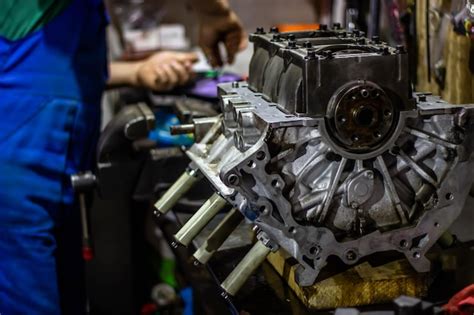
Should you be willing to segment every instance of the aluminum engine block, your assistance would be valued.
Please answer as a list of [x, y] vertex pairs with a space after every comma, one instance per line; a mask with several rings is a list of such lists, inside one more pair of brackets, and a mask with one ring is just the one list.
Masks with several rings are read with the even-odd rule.
[[430, 271], [430, 261], [424, 256], [459, 215], [473, 181], [474, 105], [451, 105], [432, 95], [412, 92], [408, 76], [408, 56], [402, 47], [393, 48], [375, 39], [370, 41], [357, 32], [350, 33], [338, 29], [291, 33], [265, 32], [261, 29], [249, 37], [254, 46], [248, 81], [219, 85], [222, 115], [215, 118], [215, 124], [199, 143], [195, 143], [187, 152], [191, 162], [188, 170], [157, 204], [157, 213], [165, 213], [199, 176], [205, 176], [217, 192], [176, 235], [177, 242], [186, 246], [224, 204], [231, 203], [234, 208], [207, 243], [194, 256], [205, 263], [239, 221], [240, 212], [257, 226], [259, 242], [222, 286], [227, 293], [234, 295], [245, 280], [270, 251], [281, 247], [299, 262], [295, 280], [302, 286], [312, 285], [330, 256], [335, 256], [348, 265], [356, 264], [361, 258], [378, 252], [395, 251], [401, 252], [418, 272]]

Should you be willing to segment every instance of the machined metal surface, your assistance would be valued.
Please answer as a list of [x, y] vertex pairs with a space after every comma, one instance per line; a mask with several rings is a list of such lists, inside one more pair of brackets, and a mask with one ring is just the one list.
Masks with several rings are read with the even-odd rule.
[[209, 260], [218, 250], [228, 237], [237, 227], [243, 220], [243, 216], [238, 209], [232, 208], [227, 214], [224, 218], [213, 231], [205, 241], [198, 249], [193, 255], [194, 259], [198, 262], [202, 264], [206, 264]]
[[174, 236], [177, 242], [182, 245], [188, 246], [190, 243], [218, 212], [224, 208], [227, 203], [226, 200], [216, 193], [211, 196]]
[[255, 52], [251, 62], [248, 82], [225, 83], [218, 86], [223, 116], [211, 129], [213, 140], [193, 145], [186, 153], [192, 161], [190, 166], [199, 170], [221, 196], [256, 226], [265, 235], [269, 248], [281, 247], [298, 261], [299, 267], [295, 275], [296, 281], [303, 286], [312, 285], [330, 256], [335, 256], [348, 265], [356, 264], [362, 258], [378, 252], [395, 251], [401, 252], [418, 272], [430, 271], [430, 262], [425, 255], [460, 214], [473, 180], [474, 105], [451, 105], [430, 94], [412, 92], [408, 76], [407, 54], [402, 47], [393, 48], [377, 40], [368, 40], [359, 33], [333, 29], [310, 32], [284, 33], [267, 33], [260, 31], [250, 37], [254, 44]]
[[244, 284], [247, 279], [261, 264], [272, 250], [261, 242], [257, 241], [252, 248], [221, 285], [226, 294], [235, 295], [238, 291]]
[[199, 171], [192, 169], [188, 169], [177, 180], [164, 194], [155, 204], [155, 215], [166, 214], [192, 187], [199, 179], [200, 177]]

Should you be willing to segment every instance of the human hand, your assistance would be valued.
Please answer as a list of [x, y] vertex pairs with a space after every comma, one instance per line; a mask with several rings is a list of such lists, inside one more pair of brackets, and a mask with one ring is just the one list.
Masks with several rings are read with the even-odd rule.
[[167, 91], [172, 89], [177, 86], [183, 85], [189, 81], [192, 76], [192, 65], [199, 59], [195, 53], [187, 53], [166, 51], [156, 53], [145, 60], [138, 63], [136, 68], [135, 77], [136, 85], [148, 88], [157, 91]]
[[226, 63], [233, 63], [237, 52], [243, 50], [247, 45], [247, 39], [241, 23], [236, 14], [232, 10], [221, 14], [203, 14], [199, 16], [200, 22], [199, 39], [199, 43], [210, 64], [214, 67], [222, 66], [224, 62], [219, 50], [219, 43], [222, 42], [225, 47], [227, 55]]

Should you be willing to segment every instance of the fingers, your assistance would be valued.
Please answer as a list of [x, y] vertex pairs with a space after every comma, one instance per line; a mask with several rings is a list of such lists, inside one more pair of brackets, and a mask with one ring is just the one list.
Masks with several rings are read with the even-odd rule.
[[178, 82], [177, 83], [178, 85], [182, 85], [186, 83], [189, 79], [190, 77], [190, 73], [189, 68], [185, 67], [187, 66], [177, 61], [173, 61], [173, 62], [169, 64], [176, 74], [178, 78]]
[[207, 58], [209, 63], [212, 67], [219, 67], [223, 66], [223, 61], [219, 50], [218, 43], [217, 41], [214, 45], [210, 46], [202, 46], [203, 51]]
[[200, 37], [199, 43], [209, 62], [213, 67], [222, 66], [223, 62], [219, 49], [219, 43], [223, 44], [225, 48], [227, 56], [227, 62], [231, 64], [234, 60], [237, 52], [245, 48], [247, 44], [244, 31], [241, 23], [239, 19], [233, 11], [228, 14], [216, 16], [210, 18], [202, 18], [200, 28], [199, 38]]
[[198, 56], [196, 53], [192, 52], [188, 53], [180, 53], [178, 54], [176, 59], [181, 62], [184, 63], [188, 63], [192, 64], [197, 62], [198, 60]]
[[138, 71], [138, 79], [141, 86], [152, 89], [156, 91], [167, 91], [184, 84], [189, 81], [192, 73], [192, 64], [197, 61], [198, 57], [195, 53], [165, 52], [161, 52], [152, 56], [143, 62], [142, 65]]
[[171, 84], [170, 86], [168, 75], [166, 71], [161, 67], [156, 67], [154, 70], [153, 85], [146, 86], [154, 90], [159, 91], [166, 91], [170, 89], [171, 89]]
[[242, 34], [240, 31], [236, 31], [226, 35], [224, 42], [225, 47], [226, 49], [227, 57], [227, 61], [230, 65], [234, 62], [235, 56], [240, 50], [242, 39]]
[[190, 78], [191, 70], [181, 63], [177, 61], [171, 61], [171, 62], [160, 65], [156, 67], [155, 74], [156, 74], [155, 85], [156, 85], [154, 89], [160, 91], [167, 91], [172, 89], [178, 86], [183, 85], [188, 82]]

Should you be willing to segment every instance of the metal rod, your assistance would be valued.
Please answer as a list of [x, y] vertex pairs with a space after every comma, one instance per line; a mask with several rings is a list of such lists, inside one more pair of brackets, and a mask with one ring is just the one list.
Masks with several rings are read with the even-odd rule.
[[234, 296], [244, 284], [247, 280], [263, 262], [268, 255], [272, 251], [260, 241], [257, 241], [252, 248], [246, 255], [243, 259], [229, 275], [220, 286], [228, 295]]
[[237, 227], [243, 220], [243, 216], [241, 212], [237, 209], [233, 208], [224, 218], [213, 231], [206, 240], [199, 248], [194, 254], [193, 256], [198, 262], [202, 264], [206, 264], [209, 260], [218, 250], [228, 237]]
[[170, 126], [170, 131], [171, 135], [177, 135], [194, 133], [195, 129], [195, 125], [193, 124], [183, 124], [179, 125], [176, 125]]
[[191, 169], [183, 173], [178, 179], [163, 195], [155, 204], [156, 209], [155, 214], [156, 215], [166, 214], [178, 201], [182, 196], [188, 192], [191, 188], [198, 180], [200, 176], [199, 171]]
[[214, 193], [201, 207], [186, 223], [174, 236], [177, 243], [182, 244], [180, 245], [188, 246], [192, 240], [196, 237], [215, 215], [227, 204], [226, 200], [222, 198], [218, 193]]

